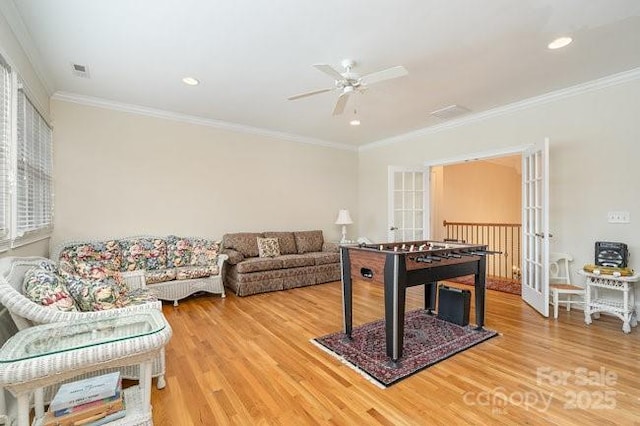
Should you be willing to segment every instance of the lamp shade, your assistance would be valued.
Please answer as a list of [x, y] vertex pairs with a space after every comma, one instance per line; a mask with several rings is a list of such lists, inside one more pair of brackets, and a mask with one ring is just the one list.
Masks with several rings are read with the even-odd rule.
[[345, 225], [352, 224], [353, 222], [347, 209], [340, 209], [335, 224], [340, 225]]

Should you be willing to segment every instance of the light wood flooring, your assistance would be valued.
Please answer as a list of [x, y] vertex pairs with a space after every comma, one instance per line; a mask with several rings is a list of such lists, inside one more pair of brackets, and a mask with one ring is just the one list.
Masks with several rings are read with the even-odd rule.
[[[522, 302], [519, 296], [489, 291], [487, 297], [486, 327], [497, 330], [500, 335], [418, 373], [384, 390], [377, 387], [335, 358], [317, 348], [308, 340], [343, 329], [340, 282], [297, 289], [239, 298], [229, 292], [226, 299], [208, 295], [184, 299], [178, 307], [164, 304], [164, 313], [173, 330], [173, 336], [167, 348], [167, 388], [152, 392], [154, 425], [306, 425], [323, 424], [346, 425], [507, 424], [548, 424], [615, 425], [640, 424], [640, 326], [625, 336], [618, 319], [604, 316], [585, 327], [582, 310], [562, 311], [558, 320], [543, 318]], [[354, 326], [383, 317], [381, 287], [373, 283], [356, 282], [354, 286]], [[420, 308], [422, 299], [422, 287], [408, 289], [407, 310]]]

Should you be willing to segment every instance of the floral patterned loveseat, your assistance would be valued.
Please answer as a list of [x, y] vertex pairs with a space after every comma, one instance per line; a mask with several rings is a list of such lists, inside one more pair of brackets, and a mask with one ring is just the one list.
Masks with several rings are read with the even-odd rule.
[[244, 296], [271, 291], [282, 290], [340, 280], [341, 276], [339, 248], [338, 244], [325, 242], [321, 229], [311, 231], [244, 233], [232, 233], [223, 235], [222, 252], [229, 257], [226, 266], [225, 285], [230, 288], [239, 296]]
[[222, 271], [227, 256], [219, 253], [220, 242], [202, 238], [170, 236], [165, 237], [149, 236], [137, 236], [97, 241], [68, 241], [58, 245], [51, 254], [51, 258], [60, 262], [60, 268], [69, 268], [82, 277], [100, 280], [116, 271], [128, 283], [138, 280], [137, 287], [146, 287], [152, 290], [158, 299], [172, 301], [177, 307], [178, 301], [195, 293], [204, 291], [225, 297], [224, 287], [222, 283]]

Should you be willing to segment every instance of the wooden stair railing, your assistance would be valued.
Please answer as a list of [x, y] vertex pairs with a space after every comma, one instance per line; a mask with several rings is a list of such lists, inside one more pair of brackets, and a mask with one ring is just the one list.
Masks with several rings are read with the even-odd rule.
[[511, 223], [487, 223], [465, 222], [451, 222], [444, 220], [443, 225], [445, 229], [445, 239], [461, 241], [471, 244], [486, 244], [489, 250], [501, 252], [502, 253], [487, 257], [487, 274], [493, 276], [520, 280], [521, 262], [521, 224]]

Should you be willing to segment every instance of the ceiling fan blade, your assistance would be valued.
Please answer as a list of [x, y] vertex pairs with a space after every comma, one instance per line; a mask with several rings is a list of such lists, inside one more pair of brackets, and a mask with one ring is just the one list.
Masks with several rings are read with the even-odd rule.
[[289, 97], [288, 100], [294, 100], [314, 95], [334, 90], [334, 88], [328, 88], [324, 89], [321, 89], [315, 90], [308, 92], [303, 93], [294, 95]]
[[360, 78], [360, 82], [364, 84], [370, 84], [407, 75], [408, 71], [402, 66], [397, 66], [369, 74], [368, 74]]
[[336, 80], [343, 80], [344, 76], [338, 71], [329, 65], [327, 64], [314, 64], [313, 66], [320, 71], [325, 73], [327, 74]]
[[349, 96], [351, 92], [344, 92], [339, 96], [333, 111], [333, 115], [341, 115], [343, 112], [346, 106]]

